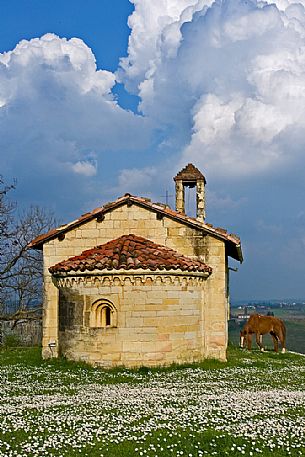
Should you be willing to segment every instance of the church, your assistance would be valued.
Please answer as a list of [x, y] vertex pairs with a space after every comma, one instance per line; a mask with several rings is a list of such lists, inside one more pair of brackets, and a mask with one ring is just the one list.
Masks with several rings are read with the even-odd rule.
[[[243, 261], [240, 238], [205, 221], [205, 177], [194, 165], [189, 164], [174, 177], [176, 192], [176, 210], [160, 203], [154, 203], [149, 199], [128, 194], [93, 210], [72, 221], [34, 239], [28, 247], [43, 251], [44, 271], [43, 358], [63, 356], [71, 360], [84, 361], [93, 365], [105, 367], [124, 366], [128, 367], [168, 365], [172, 363], [196, 362], [208, 357], [226, 361], [229, 309], [228, 256], [238, 261]], [[196, 218], [185, 214], [185, 188], [196, 188]]]

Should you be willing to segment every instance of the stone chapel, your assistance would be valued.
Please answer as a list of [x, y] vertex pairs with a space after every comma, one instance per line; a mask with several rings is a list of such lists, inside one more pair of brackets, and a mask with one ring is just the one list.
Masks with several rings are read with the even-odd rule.
[[[69, 359], [85, 361], [91, 364], [105, 367], [122, 366], [153, 366], [198, 361], [204, 358], [216, 358], [225, 361], [228, 338], [228, 328], [227, 323], [229, 315], [228, 257], [243, 262], [240, 239], [221, 228], [216, 228], [205, 222], [205, 177], [194, 165], [189, 164], [174, 177], [176, 188], [176, 210], [171, 209], [168, 205], [152, 202], [148, 199], [127, 194], [45, 234], [39, 236], [30, 243], [29, 248], [43, 250], [44, 272], [43, 357], [47, 358], [62, 355]], [[185, 215], [185, 187], [196, 188], [196, 218]]]

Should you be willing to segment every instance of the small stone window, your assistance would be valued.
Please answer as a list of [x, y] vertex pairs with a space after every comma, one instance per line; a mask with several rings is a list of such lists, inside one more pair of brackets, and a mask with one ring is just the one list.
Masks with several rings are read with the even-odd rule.
[[101, 299], [93, 303], [91, 307], [90, 318], [90, 327], [97, 328], [117, 327], [117, 312], [115, 307], [110, 301]]

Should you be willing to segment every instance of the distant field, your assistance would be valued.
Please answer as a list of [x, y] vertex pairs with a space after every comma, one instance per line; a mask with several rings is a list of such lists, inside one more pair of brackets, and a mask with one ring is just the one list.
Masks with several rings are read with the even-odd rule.
[[285, 320], [286, 319], [290, 320], [291, 319], [297, 319], [301, 318], [305, 319], [305, 309], [297, 309], [295, 310], [291, 309], [275, 308], [271, 310], [274, 312], [274, 315]]
[[153, 369], [143, 368], [136, 370], [119, 369], [106, 371], [62, 360], [42, 361], [39, 349], [13, 349], [0, 352], [0, 457], [184, 457], [223, 456], [297, 457], [305, 455], [305, 358], [289, 354], [277, 355], [271, 352], [245, 351], [229, 347], [227, 363], [210, 360], [188, 366]]
[[[294, 308], [288, 308], [273, 306], [269, 308], [256, 311], [253, 309], [247, 306], [247, 310], [249, 314], [254, 314], [252, 313], [258, 312], [262, 314], [266, 314], [269, 311], [273, 312], [275, 316], [276, 316], [283, 319], [297, 319], [301, 318], [305, 319], [305, 305], [303, 306], [301, 305]], [[231, 314], [235, 316], [236, 316], [244, 311], [245, 307], [241, 309], [232, 306], [231, 310]]]

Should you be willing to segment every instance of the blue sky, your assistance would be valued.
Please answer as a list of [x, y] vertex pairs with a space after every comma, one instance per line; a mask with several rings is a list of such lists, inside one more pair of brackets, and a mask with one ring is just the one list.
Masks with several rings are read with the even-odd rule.
[[130, 31], [127, 24], [127, 19], [133, 10], [132, 4], [127, 0], [89, 0], [85, 2], [81, 0], [68, 1], [56, 0], [13, 0], [9, 1], [1, 0], [0, 4], [3, 21], [0, 32], [0, 52], [14, 49], [18, 42], [23, 39], [29, 39], [42, 36], [46, 33], [51, 32], [59, 36], [68, 38], [77, 37], [82, 38], [92, 50], [96, 58], [98, 67], [113, 71], [117, 69], [120, 57], [126, 55], [127, 51], [128, 38]]
[[[118, 67], [120, 58], [126, 55], [130, 30], [127, 24], [127, 19], [133, 10], [133, 5], [127, 0], [91, 0], [84, 2], [80, 0], [70, 1], [55, 0], [51, 2], [47, 0], [18, 0], [12, 1], [0, 0], [1, 13], [5, 19], [0, 31], [0, 52], [4, 52], [15, 48], [19, 41], [23, 39], [29, 40], [34, 37], [39, 37], [51, 31], [58, 36], [67, 38], [80, 37], [92, 50], [95, 56], [98, 68], [103, 68], [114, 72]], [[120, 99], [120, 104], [127, 108], [135, 110], [139, 99], [125, 91], [123, 84], [117, 84], [115, 91]]]
[[305, 142], [305, 0], [275, 0], [159, 0], [112, 0], [86, 1], [30, 0], [0, 1], [2, 24], [0, 35], [0, 170], [7, 181], [16, 177], [18, 183], [15, 196], [21, 207], [37, 204], [52, 209], [63, 222], [128, 192], [161, 201], [167, 189], [171, 196], [174, 191], [172, 178], [187, 162], [193, 162], [207, 177], [207, 221], [242, 236], [245, 261], [237, 274], [232, 274], [232, 297], [238, 299], [304, 297], [305, 210], [304, 206], [305, 180], [304, 156]]

